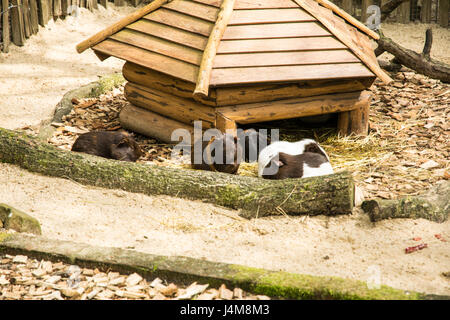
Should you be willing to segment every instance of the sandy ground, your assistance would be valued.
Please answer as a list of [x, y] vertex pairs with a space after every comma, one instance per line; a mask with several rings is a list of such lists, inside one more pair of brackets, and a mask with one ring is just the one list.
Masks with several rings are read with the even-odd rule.
[[[245, 221], [238, 217], [238, 212], [195, 201], [187, 201], [164, 196], [152, 197], [115, 190], [87, 187], [67, 180], [40, 176], [8, 164], [0, 164], [1, 201], [31, 214], [41, 222], [44, 237], [88, 243], [95, 245], [127, 248], [150, 253], [168, 255], [180, 255], [277, 270], [318, 275], [332, 275], [363, 280], [378, 279], [384, 284], [399, 288], [438, 294], [450, 294], [450, 280], [441, 274], [450, 271], [450, 242], [442, 242], [433, 236], [438, 233], [450, 241], [450, 221], [440, 224], [427, 221], [403, 219], [384, 221], [373, 224], [357, 208], [352, 216], [331, 217], [274, 217]], [[67, 91], [97, 79], [97, 76], [121, 70], [122, 62], [111, 58], [101, 63], [90, 50], [78, 56], [74, 48], [77, 43], [133, 10], [132, 8], [115, 8], [111, 5], [109, 9], [93, 13], [83, 10], [77, 21], [59, 21], [30, 39], [24, 47], [19, 48], [12, 46], [9, 55], [0, 54], [0, 105], [2, 113], [0, 126], [12, 129], [38, 123], [51, 115], [56, 104]], [[436, 53], [448, 48], [450, 31], [442, 29], [444, 36], [435, 38]], [[426, 242], [429, 248], [410, 254], [404, 254], [404, 248]], [[419, 36], [418, 25], [411, 25], [401, 32], [399, 41], [406, 41], [405, 32]], [[396, 39], [398, 25], [386, 25], [386, 34]], [[419, 39], [412, 38], [410, 43], [420, 43], [413, 48], [417, 50], [423, 45]], [[422, 241], [413, 241], [413, 237], [421, 237]]]

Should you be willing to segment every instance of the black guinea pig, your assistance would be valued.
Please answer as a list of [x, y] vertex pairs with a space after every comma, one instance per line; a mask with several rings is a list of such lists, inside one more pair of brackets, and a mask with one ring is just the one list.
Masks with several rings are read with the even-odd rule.
[[262, 177], [268, 179], [304, 178], [332, 174], [333, 170], [330, 163], [326, 157], [320, 153], [306, 152], [296, 155], [292, 155], [281, 152], [278, 155], [278, 161], [276, 156], [272, 158], [263, 170]]
[[143, 154], [141, 149], [130, 134], [124, 131], [95, 131], [82, 134], [77, 138], [72, 147], [71, 151], [81, 152], [106, 158], [124, 161], [135, 162]]
[[[240, 165], [242, 154], [242, 149], [238, 142], [238, 139], [234, 135], [226, 133], [222, 133], [212, 138], [208, 141], [203, 141], [202, 139], [198, 139], [191, 148], [191, 164], [194, 169], [223, 172], [225, 173], [234, 174], [238, 171]], [[197, 158], [195, 155], [197, 152]]]
[[243, 159], [248, 163], [258, 161], [258, 156], [260, 151], [264, 149], [266, 146], [270, 144], [270, 138], [264, 132], [258, 131], [254, 129], [248, 129], [243, 131], [238, 134], [238, 139], [242, 149], [244, 152]]

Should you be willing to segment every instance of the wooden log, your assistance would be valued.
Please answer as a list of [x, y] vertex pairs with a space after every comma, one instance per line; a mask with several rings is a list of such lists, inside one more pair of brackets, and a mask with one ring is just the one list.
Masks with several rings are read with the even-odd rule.
[[233, 11], [235, 0], [223, 0], [216, 22], [211, 32], [205, 49], [203, 55], [199, 71], [196, 87], [194, 91], [194, 95], [198, 95], [203, 97], [207, 97], [209, 89], [211, 73], [212, 70], [214, 57], [216, 56], [218, 46], [221, 40]]
[[391, 0], [389, 1], [385, 2], [387, 3], [382, 2], [381, 11], [381, 22], [385, 21], [393, 11], [401, 5], [401, 4], [411, 0]]
[[364, 136], [368, 134], [369, 119], [369, 115], [370, 97], [361, 106], [353, 110], [339, 113], [338, 116], [338, 133], [343, 136], [352, 134]]
[[311, 116], [331, 113], [348, 111], [357, 109], [367, 104], [370, 100], [371, 94], [367, 91], [361, 92], [354, 92], [338, 94], [325, 95], [310, 97], [291, 99], [280, 100], [262, 103], [246, 104], [216, 108], [216, 110], [224, 115], [228, 118], [235, 121], [240, 124], [252, 123], [293, 118]]
[[[147, 87], [152, 88], [180, 97], [189, 98], [193, 98], [193, 92], [195, 88], [195, 84], [175, 78], [142, 66], [129, 62], [125, 62], [122, 72], [125, 79], [131, 82]], [[216, 105], [215, 98], [216, 100], [216, 90], [209, 90], [209, 97], [194, 97], [195, 100], [203, 104], [212, 106]]]
[[[331, 10], [335, 13], [340, 16], [349, 23], [351, 24], [374, 39], [376, 40], [380, 39], [378, 34], [367, 27], [362, 23], [349, 14], [351, 10], [352, 3], [348, 1], [345, 4], [345, 0], [344, 1], [344, 3], [348, 10], [345, 9], [343, 10], [331, 2], [327, 0], [316, 0], [318, 3]], [[364, 2], [369, 0], [363, 0], [363, 4]], [[365, 20], [361, 21], [365, 22]]]
[[235, 136], [236, 138], [237, 134], [237, 126], [236, 122], [228, 118], [218, 111], [216, 114], [216, 128], [220, 130], [221, 132], [225, 133], [229, 133]]
[[81, 53], [87, 49], [97, 44], [111, 35], [117, 32], [126, 26], [134, 22], [142, 17], [147, 14], [157, 9], [167, 2], [167, 0], [154, 0], [154, 1], [142, 8], [123, 18], [117, 22], [113, 24], [107, 28], [99, 32], [87, 39], [79, 43], [76, 47], [78, 53]]
[[14, 6], [11, 10], [11, 22], [12, 40], [15, 45], [19, 46], [23, 46], [25, 43], [25, 33], [22, 9], [22, 0], [12, 0], [12, 5]]
[[375, 78], [364, 78], [352, 80], [329, 80], [301, 81], [296, 83], [278, 84], [273, 84], [250, 86], [219, 88], [216, 89], [217, 95], [216, 101], [218, 106], [224, 106], [251, 103], [261, 102], [284, 99], [306, 97], [335, 93], [341, 93], [357, 91], [362, 91], [370, 87]]
[[194, 135], [194, 127], [178, 121], [170, 119], [145, 109], [130, 104], [125, 106], [120, 113], [119, 117], [122, 127], [139, 133], [149, 137], [155, 138], [165, 143], [176, 143], [179, 141], [172, 141], [172, 134], [178, 129], [187, 130], [192, 138]]
[[197, 120], [203, 121], [203, 126], [206, 128], [213, 128], [215, 124], [215, 109], [206, 105], [202, 105], [193, 100], [179, 97], [151, 88], [128, 82], [125, 86], [124, 90], [127, 100], [140, 107], [167, 117], [193, 126], [193, 122]]
[[431, 7], [432, 1], [430, 0], [423, 0], [422, 4], [421, 13], [421, 22], [424, 23], [431, 23]]
[[29, 0], [30, 16], [30, 25], [32, 34], [36, 34], [39, 30], [38, 23], [38, 11], [37, 0]]
[[382, 35], [379, 41], [378, 39], [378, 46], [384, 50], [394, 55], [397, 62], [403, 65], [429, 77], [434, 79], [438, 79], [446, 83], [450, 83], [450, 66], [439, 61], [426, 57], [426, 55], [417, 53], [411, 50], [405, 48], [394, 42], [390, 39]]
[[363, 202], [361, 207], [369, 216], [371, 221], [374, 222], [379, 221], [383, 219], [402, 218], [418, 219], [421, 218], [440, 223], [447, 220], [450, 209], [450, 181], [444, 181], [444, 182], [437, 184], [425, 193], [417, 196], [408, 196], [393, 200], [376, 199]]
[[[353, 206], [354, 186], [351, 173], [345, 172], [318, 177], [301, 179], [267, 180], [254, 177], [248, 177], [208, 171], [172, 168], [106, 159], [90, 155], [62, 150], [24, 134], [0, 128], [0, 162], [14, 164], [32, 172], [68, 179], [83, 184], [151, 195], [165, 195], [188, 199], [196, 199], [222, 206], [242, 210], [242, 215], [248, 217], [263, 216], [283, 213], [293, 215], [326, 215], [351, 214]], [[137, 115], [138, 121], [142, 115]], [[166, 130], [164, 125], [160, 130]]]
[[50, 19], [51, 15], [50, 16], [50, 11], [49, 0], [38, 0], [40, 8], [38, 16], [39, 24], [44, 28]]
[[108, 0], [100, 0], [100, 4], [106, 9], [108, 5], [106, 4], [108, 4]]
[[2, 11], [6, 11], [1, 16], [2, 38], [2, 44], [3, 42], [2, 48], [2, 52], [8, 53], [9, 51], [10, 37], [9, 14], [9, 10], [6, 9], [9, 8], [9, 0], [2, 0], [1, 2], [2, 6], [1, 4]]
[[439, 23], [441, 27], [446, 28], [449, 26], [449, 11], [450, 1], [446, 0], [439, 0]]

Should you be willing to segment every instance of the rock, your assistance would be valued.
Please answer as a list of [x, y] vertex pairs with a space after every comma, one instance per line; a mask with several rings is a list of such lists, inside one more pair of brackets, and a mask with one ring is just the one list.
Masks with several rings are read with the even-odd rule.
[[41, 227], [38, 220], [23, 212], [16, 209], [5, 204], [0, 203], [0, 221], [2, 221], [3, 227], [6, 229], [11, 229], [20, 232], [33, 233], [31, 234], [42, 235]]
[[134, 274], [129, 275], [126, 280], [126, 284], [129, 286], [133, 286], [138, 284], [139, 282], [143, 280], [143, 278], [139, 275], [136, 273], [132, 273]]

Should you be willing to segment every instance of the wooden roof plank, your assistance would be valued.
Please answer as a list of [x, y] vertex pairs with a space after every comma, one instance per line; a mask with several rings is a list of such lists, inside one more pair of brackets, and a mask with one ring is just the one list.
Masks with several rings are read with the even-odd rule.
[[316, 0], [318, 3], [331, 10], [335, 13], [360, 30], [365, 33], [369, 36], [376, 40], [380, 38], [378, 34], [367, 27], [362, 23], [349, 14], [344, 10], [340, 8], [331, 2], [327, 0]]
[[238, 0], [235, 4], [234, 9], [254, 9], [275, 8], [295, 8], [298, 6], [290, 0]]
[[191, 0], [194, 2], [205, 4], [210, 6], [219, 7], [221, 6], [222, 0]]
[[275, 52], [269, 53], [221, 54], [216, 55], [213, 68], [245, 67], [262, 66], [300, 65], [313, 64], [342, 63], [346, 63], [361, 62], [351, 51], [347, 50], [304, 51]]
[[243, 10], [234, 10], [231, 18], [228, 24], [229, 26], [233, 25], [246, 24], [270, 23], [291, 22], [295, 22], [316, 21], [316, 19], [300, 8], [288, 8], [286, 9], [279, 9]]
[[176, 28], [171, 27], [157, 22], [150, 21], [143, 19], [127, 26], [127, 29], [135, 30], [143, 33], [161, 38], [196, 49], [203, 50], [206, 46], [208, 38], [204, 36], [187, 31]]
[[208, 37], [214, 25], [213, 23], [200, 19], [180, 13], [172, 11], [162, 8], [148, 15], [144, 16], [144, 19], [157, 22], [174, 27], [202, 35]]
[[[316, 2], [313, 0], [293, 0], [295, 2], [318, 20], [351, 50], [355, 53], [355, 55], [359, 58], [385, 83], [393, 81], [379, 66], [376, 60], [374, 61], [371, 56], [367, 54], [364, 50], [351, 35], [347, 28], [343, 28], [339, 23], [339, 19], [334, 19], [335, 15], [329, 16], [329, 9], [322, 7]], [[371, 48], [367, 48], [367, 50], [372, 50]]]
[[152, 12], [160, 7], [168, 1], [166, 0], [156, 0], [151, 3], [145, 6], [106, 28], [87, 39], [79, 43], [76, 47], [77, 52], [80, 53], [104, 40], [111, 35], [119, 31], [129, 24], [134, 22], [150, 12]]
[[221, 42], [218, 48], [218, 53], [241, 53], [264, 52], [277, 52], [288, 51], [311, 50], [345, 49], [347, 47], [334, 37], [329, 36], [327, 37], [314, 37], [296, 38], [274, 39], [261, 39], [220, 41]]
[[150, 51], [158, 53], [193, 64], [200, 65], [202, 55], [202, 51], [197, 50], [181, 45], [148, 35], [133, 30], [125, 29], [111, 36], [110, 39], [114, 40]]
[[327, 36], [332, 35], [329, 31], [316, 22], [303, 22], [299, 23], [286, 23], [266, 24], [248, 25], [228, 26], [221, 40], [250, 39], [275, 38], [300, 37]]
[[198, 67], [194, 65], [156, 53], [155, 53], [139, 48], [113, 40], [107, 39], [94, 46], [93, 49], [102, 53], [135, 63], [143, 66], [175, 77], [184, 80], [194, 83], [196, 82], [198, 71]]
[[313, 80], [320, 79], [331, 79], [365, 77], [373, 77], [373, 73], [364, 65], [360, 63], [344, 63], [342, 64], [303, 65], [289, 66], [259, 67], [255, 67], [241, 68], [243, 67], [233, 68], [213, 69], [211, 75], [211, 85], [215, 86], [228, 85], [237, 85], [255, 83], [280, 82], [287, 81]]
[[178, 1], [173, 1], [166, 4], [161, 7], [165, 8], [182, 13], [209, 21], [215, 23], [217, 18], [218, 12], [218, 8], [191, 1], [177, 0]]

